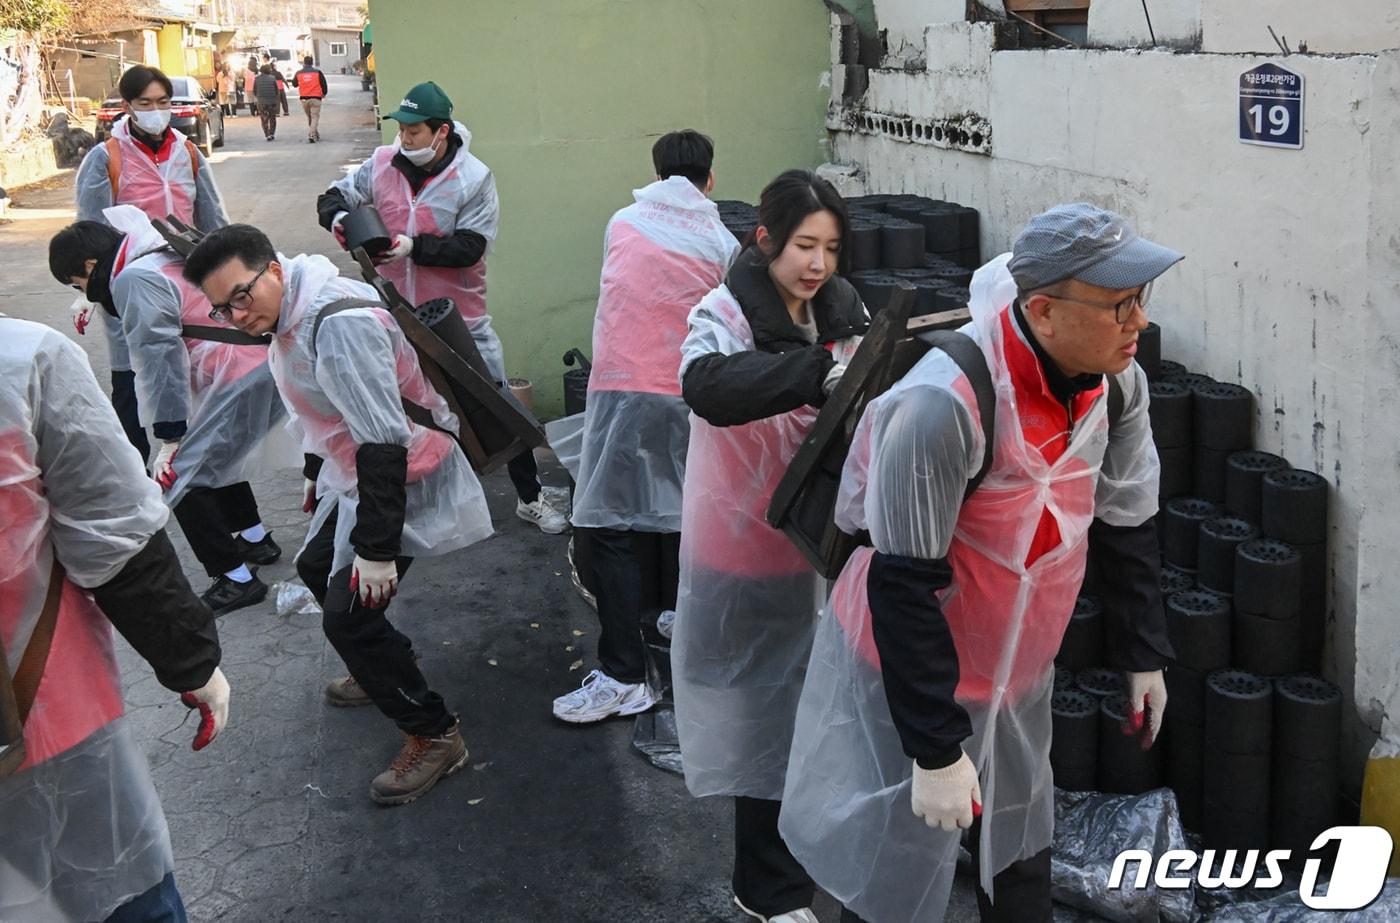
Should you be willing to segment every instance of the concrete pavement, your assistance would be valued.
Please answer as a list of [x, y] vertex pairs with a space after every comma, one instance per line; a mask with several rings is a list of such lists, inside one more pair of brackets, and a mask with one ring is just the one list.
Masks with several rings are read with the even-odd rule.
[[[581, 728], [559, 724], [549, 714], [551, 698], [576, 686], [593, 663], [597, 619], [570, 589], [564, 536], [547, 536], [515, 518], [510, 482], [502, 471], [484, 480], [498, 534], [472, 549], [415, 564], [391, 610], [394, 623], [414, 640], [430, 682], [462, 716], [470, 766], [412, 805], [381, 809], [368, 800], [368, 782], [394, 755], [402, 738], [375, 709], [334, 709], [322, 704], [321, 689], [344, 668], [322, 635], [318, 615], [277, 616], [273, 601], [220, 618], [225, 670], [232, 688], [231, 725], [211, 749], [193, 754], [187, 712], [126, 647], [120, 652], [130, 717], [145, 748], [168, 817], [177, 859], [176, 876], [193, 920], [733, 921], [743, 919], [729, 905], [732, 811], [725, 801], [691, 799], [679, 778], [656, 770], [630, 748], [631, 720]], [[264, 227], [282, 252], [323, 251], [350, 272], [350, 262], [315, 223], [314, 198], [348, 163], [365, 158], [378, 139], [366, 95], [354, 78], [331, 76], [318, 145], [307, 145], [298, 102], [270, 144], [250, 117], [228, 120], [227, 145], [211, 159], [232, 219]], [[72, 219], [71, 173], [39, 189], [21, 190], [10, 223], [0, 227], [6, 271], [0, 282], [0, 311], [53, 325], [85, 346], [100, 382], [108, 377], [100, 330], [78, 338], [67, 315], [73, 295], [48, 276], [47, 239]], [[288, 469], [254, 485], [266, 523], [287, 554], [260, 573], [269, 584], [294, 579], [291, 559], [304, 535], [299, 472]], [[197, 591], [208, 584], [171, 519], [170, 528]], [[951, 920], [976, 918], [968, 889], [960, 886]], [[542, 454], [546, 482], [564, 484], [562, 471]], [[817, 906], [823, 923], [835, 923], [838, 911], [826, 897]]]

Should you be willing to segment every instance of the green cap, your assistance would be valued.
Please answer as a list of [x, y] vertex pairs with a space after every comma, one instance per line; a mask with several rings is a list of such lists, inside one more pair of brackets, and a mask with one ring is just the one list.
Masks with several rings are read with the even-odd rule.
[[453, 108], [450, 100], [444, 92], [436, 83], [430, 81], [413, 86], [407, 93], [401, 102], [398, 110], [387, 114], [383, 118], [396, 120], [404, 124], [413, 124], [432, 119], [451, 120]]

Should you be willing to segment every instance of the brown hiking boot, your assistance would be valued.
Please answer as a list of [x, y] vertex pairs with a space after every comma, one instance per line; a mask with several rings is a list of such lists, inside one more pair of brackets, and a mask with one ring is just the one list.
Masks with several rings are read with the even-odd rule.
[[386, 771], [376, 776], [371, 785], [371, 797], [377, 804], [398, 805], [410, 803], [425, 794], [439, 779], [452, 774], [466, 764], [468, 752], [460, 735], [460, 721], [454, 721], [453, 725], [439, 737], [422, 737], [408, 734], [403, 746]]
[[351, 676], [345, 676], [332, 681], [325, 687], [325, 698], [330, 705], [338, 707], [357, 707], [371, 704], [371, 699], [360, 684]]

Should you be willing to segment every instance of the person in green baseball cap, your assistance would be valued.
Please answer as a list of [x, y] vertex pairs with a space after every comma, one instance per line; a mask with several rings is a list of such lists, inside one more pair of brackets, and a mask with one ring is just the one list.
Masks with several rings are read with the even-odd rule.
[[[318, 221], [345, 247], [342, 223], [349, 210], [371, 204], [378, 210], [393, 241], [392, 247], [375, 257], [380, 273], [415, 305], [438, 298], [451, 298], [468, 326], [490, 370], [500, 383], [506, 380], [503, 351], [486, 310], [486, 260], [496, 236], [500, 206], [492, 172], [469, 151], [472, 133], [453, 117], [453, 102], [438, 84], [429, 80], [407, 90], [397, 108], [383, 117], [399, 124], [396, 142], [378, 148], [372, 156], [327, 189], [317, 201]], [[559, 490], [543, 491], [533, 454], [527, 451], [508, 465], [518, 497], [517, 516], [550, 534], [561, 533], [569, 527]]]

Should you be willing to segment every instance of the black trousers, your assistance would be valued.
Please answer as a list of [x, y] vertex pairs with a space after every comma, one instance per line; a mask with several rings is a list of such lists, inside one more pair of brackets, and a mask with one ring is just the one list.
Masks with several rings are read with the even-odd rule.
[[111, 397], [112, 403], [127, 439], [139, 452], [144, 463], [150, 458], [150, 445], [146, 432], [139, 419], [138, 408], [138, 401], [134, 385], [134, 371], [111, 371]]
[[509, 460], [507, 464], [508, 473], [520, 500], [527, 504], [535, 502], [540, 496], [541, 486], [538, 476], [538, 466], [532, 450], [528, 449], [519, 455]]
[[732, 883], [734, 893], [745, 907], [764, 916], [773, 916], [810, 906], [814, 898], [815, 884], [788, 849], [778, 832], [778, 824], [781, 802], [737, 796], [735, 800], [735, 856]]
[[247, 481], [221, 488], [190, 488], [174, 509], [175, 516], [193, 552], [211, 578], [233, 570], [245, 562], [231, 534], [257, 525], [261, 520], [254, 495]]
[[[411, 641], [387, 620], [388, 607], [373, 609], [363, 605], [357, 593], [350, 591], [351, 566], [331, 574], [335, 546], [336, 514], [332, 514], [298, 556], [297, 572], [323, 608], [323, 630], [352, 675], [376, 706], [404, 732], [419, 736], [438, 736], [451, 727], [455, 720], [439, 694], [430, 689], [415, 660]], [[413, 559], [401, 556], [396, 563], [401, 582]]]
[[[1047, 848], [1037, 854], [1014, 863], [993, 877], [993, 889], [996, 896], [994, 904], [979, 883], [976, 892], [980, 919], [986, 923], [1053, 923], [1051, 891], [1051, 849]], [[975, 869], [979, 857], [980, 822], [978, 818], [968, 831], [968, 841]], [[843, 908], [841, 923], [863, 923], [860, 917]]]
[[654, 626], [661, 611], [675, 608], [679, 573], [679, 533], [652, 533], [590, 528], [587, 532], [592, 544], [591, 563], [601, 629], [598, 646], [598, 658], [603, 672], [620, 682], [639, 683], [646, 679], [644, 648], [646, 642], [665, 643]]

